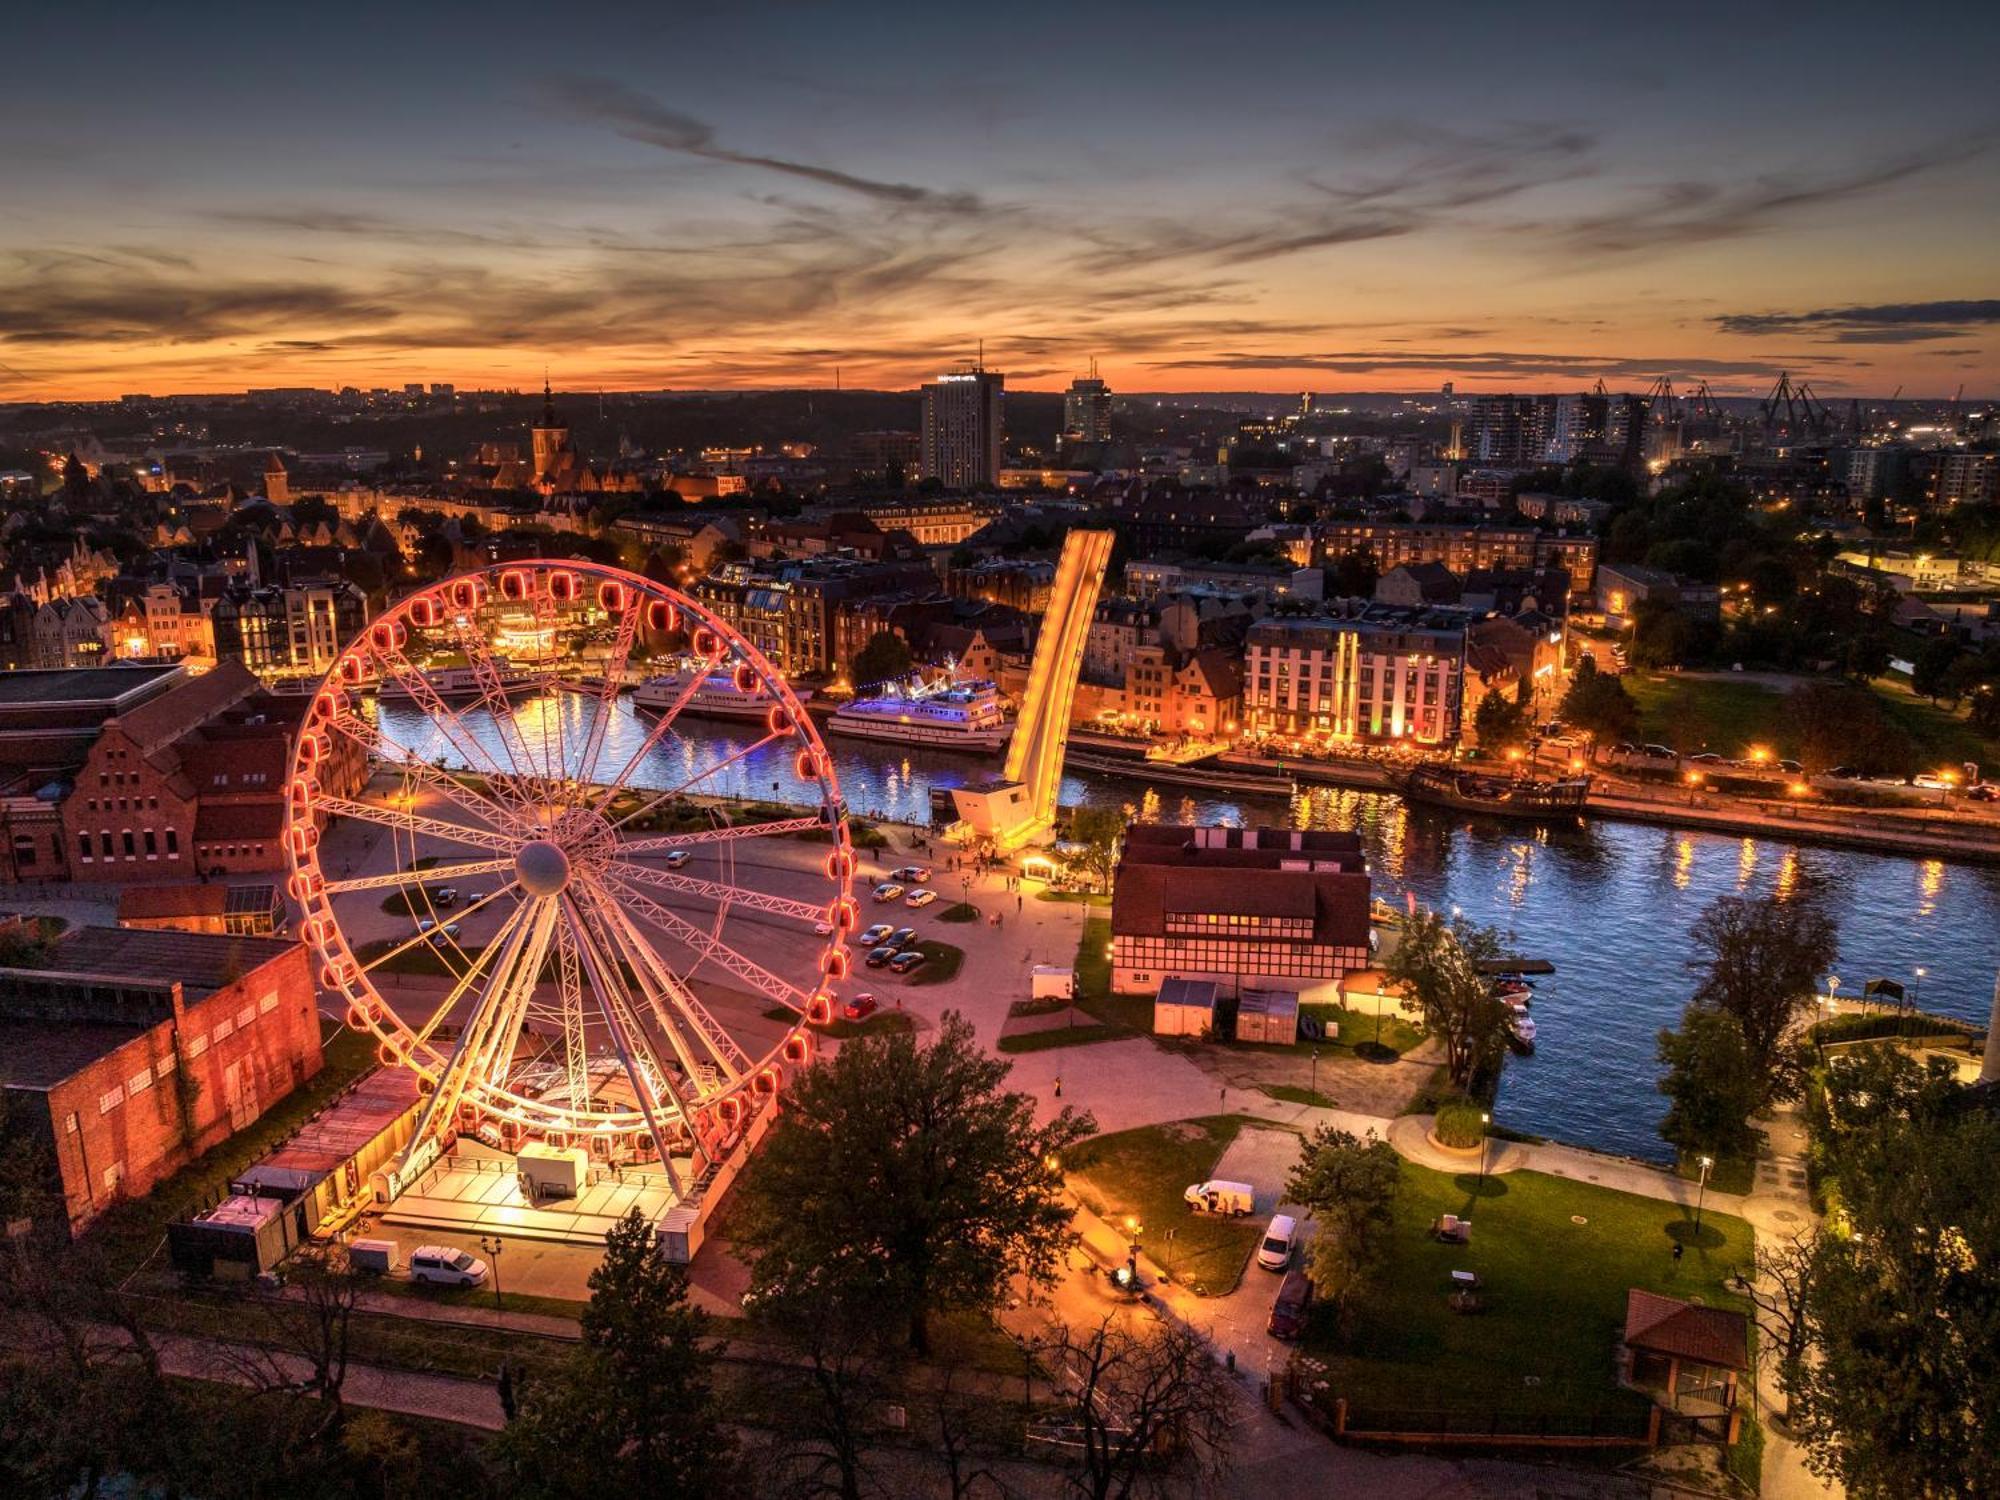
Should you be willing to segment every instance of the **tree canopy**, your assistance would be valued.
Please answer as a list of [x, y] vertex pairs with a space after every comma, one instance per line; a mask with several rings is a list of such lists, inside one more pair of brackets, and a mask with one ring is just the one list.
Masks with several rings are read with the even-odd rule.
[[1322, 1125], [1302, 1145], [1300, 1158], [1287, 1177], [1286, 1197], [1309, 1209], [1320, 1225], [1308, 1271], [1317, 1294], [1336, 1309], [1344, 1322], [1383, 1260], [1394, 1221], [1394, 1202], [1401, 1180], [1401, 1158], [1389, 1143], [1370, 1132], [1366, 1137]]
[[1574, 672], [1558, 713], [1565, 724], [1589, 734], [1599, 745], [1628, 740], [1637, 734], [1640, 718], [1638, 706], [1617, 677], [1599, 671], [1587, 663]]
[[850, 680], [857, 689], [897, 680], [908, 675], [915, 663], [907, 642], [897, 635], [885, 631], [874, 633], [850, 662]]
[[1831, 920], [1811, 900], [1726, 895], [1713, 900], [1689, 930], [1697, 953], [1691, 963], [1700, 978], [1695, 1004], [1727, 1013], [1738, 1022], [1748, 1062], [1759, 1083], [1757, 1104], [1761, 1107], [1789, 1094], [1797, 1079], [1785, 1053], [1786, 1031], [1815, 994], [1818, 977], [1827, 972], [1839, 955], [1837, 931]]
[[1060, 1155], [1092, 1131], [1090, 1119], [1066, 1108], [1046, 1124], [1036, 1125], [1034, 1100], [1003, 1088], [1011, 1065], [984, 1052], [964, 1016], [946, 1011], [931, 1041], [921, 1044], [908, 1032], [853, 1040], [797, 1077], [783, 1095], [779, 1116], [737, 1187], [735, 1240], [751, 1260], [753, 1292], [779, 1292], [828, 1275], [867, 1282], [882, 1317], [904, 1319], [914, 1349], [926, 1348], [928, 1314], [941, 1309], [992, 1307], [1018, 1274], [1039, 1285], [1051, 1285], [1071, 1237], [1071, 1210], [1061, 1197]]
[[1500, 935], [1492, 928], [1476, 926], [1458, 918], [1448, 920], [1432, 909], [1420, 909], [1405, 920], [1382, 967], [1388, 979], [1404, 987], [1418, 1001], [1427, 1025], [1445, 1044], [1447, 1070], [1454, 1084], [1464, 1089], [1497, 1064], [1505, 1046], [1510, 1017], [1508, 1006], [1493, 995], [1493, 982], [1484, 969], [1504, 956]]

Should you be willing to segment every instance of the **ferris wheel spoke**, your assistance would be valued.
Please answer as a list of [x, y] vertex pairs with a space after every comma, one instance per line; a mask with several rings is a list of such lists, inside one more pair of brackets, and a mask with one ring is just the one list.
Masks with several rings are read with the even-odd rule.
[[695, 995], [689, 983], [674, 972], [616, 902], [606, 898], [593, 898], [593, 903], [630, 960], [659, 1022], [694, 1077], [694, 1069], [681, 1034], [684, 1025], [691, 1025], [697, 1038], [731, 1083], [750, 1067], [750, 1059]]
[[[622, 979], [592, 943], [581, 916], [573, 903], [564, 903], [564, 918], [570, 924], [584, 968], [589, 974], [608, 1033], [632, 1087], [660, 1158], [660, 1164], [677, 1198], [685, 1196], [685, 1183], [673, 1165], [669, 1142], [661, 1126], [652, 1078], [641, 1064], [616, 998], [623, 992]], [[692, 1127], [676, 1092], [668, 1089], [668, 1096], [680, 1111], [692, 1135]]]
[[604, 789], [593, 808], [601, 813], [625, 786], [631, 774], [664, 739], [675, 721], [723, 657], [719, 653], [705, 658], [698, 668], [690, 669], [689, 681], [674, 702], [663, 711], [638, 748], [626, 761], [618, 773]]
[[427, 677], [412, 665], [398, 648], [375, 652], [382, 669], [396, 681], [454, 747], [470, 771], [480, 775], [504, 794], [518, 816], [537, 821], [530, 798], [502, 771], [494, 757], [465, 726], [458, 714], [446, 704]]
[[319, 797], [311, 804], [315, 811], [370, 822], [414, 835], [419, 833], [439, 839], [511, 854], [520, 844], [519, 836], [496, 830], [477, 828], [346, 798]]
[[[389, 960], [419, 945], [431, 942], [431, 932], [419, 932], [411, 938], [361, 965], [361, 972], [365, 974], [373, 971]], [[510, 881], [489, 895], [463, 909], [454, 920], [463, 920], [502, 897], [520, 889], [517, 881]]]
[[766, 969], [721, 940], [663, 906], [616, 875], [601, 877], [604, 887], [618, 896], [628, 911], [636, 911], [678, 941], [758, 991], [803, 1015], [809, 998], [804, 991]]
[[612, 865], [622, 879], [636, 879], [664, 890], [707, 898], [725, 905], [815, 923], [827, 920], [827, 907], [718, 882], [710, 881], [624, 860], [615, 860]]
[[742, 748], [683, 781], [680, 785], [660, 793], [631, 812], [609, 825], [615, 830], [643, 815], [668, 800], [686, 793], [689, 788], [779, 740], [790, 737], [790, 730], [782, 734], [771, 734]]
[[825, 830], [828, 824], [819, 816], [775, 820], [767, 823], [743, 824], [680, 835], [654, 835], [618, 839], [615, 846], [620, 860], [631, 857], [665, 853], [691, 846], [757, 837], [790, 835], [794, 833]]
[[614, 714], [623, 674], [628, 664], [645, 602], [644, 595], [629, 589], [628, 606], [620, 622], [612, 653], [605, 665], [602, 687], [596, 695], [582, 754], [574, 774], [575, 795], [579, 806], [587, 798], [610, 719]]
[[[500, 801], [476, 791], [398, 742], [378, 733], [370, 737], [366, 722], [346, 713], [331, 721], [331, 726], [383, 761], [422, 781], [461, 809], [499, 830], [520, 827], [517, 814]], [[386, 753], [384, 746], [393, 749], [395, 754]]]
[[485, 972], [487, 965], [506, 951], [513, 934], [530, 919], [533, 903], [524, 901], [518, 904], [513, 912], [503, 919], [492, 940], [472, 959], [466, 972], [458, 977], [439, 1004], [415, 1034], [419, 1044], [427, 1044], [436, 1030], [471, 989], [473, 985]]
[[[678, 1026], [663, 1012], [659, 1001], [645, 981], [645, 974], [635, 954], [608, 920], [610, 910], [577, 888], [570, 893], [580, 926], [620, 985], [617, 994], [631, 1023], [630, 1036], [651, 1056], [653, 1052], [640, 1019], [633, 986], [646, 1001], [654, 1020], [674, 1052], [682, 1083], [676, 1087], [673, 1077], [654, 1060], [656, 1071], [685, 1117], [684, 1096], [698, 1096], [701, 1066]], [[627, 984], [628, 973], [634, 983]]]
[[357, 877], [326, 882], [325, 891], [329, 896], [413, 884], [429, 884], [441, 879], [462, 879], [473, 876], [499, 873], [514, 868], [514, 859], [509, 858], [441, 864], [418, 870], [399, 871], [384, 875]]
[[[435, 1087], [420, 1115], [406, 1154], [437, 1134], [457, 1117], [458, 1105], [474, 1075], [474, 1070], [493, 1026], [496, 999], [490, 985], [475, 1003], [473, 1013], [464, 1026], [435, 1082]], [[515, 924], [507, 938], [495, 974], [506, 973], [527, 939], [531, 918]]]
[[456, 631], [459, 643], [481, 691], [478, 705], [486, 710], [503, 753], [515, 776], [530, 789], [537, 802], [545, 805], [550, 799], [551, 784], [545, 765], [538, 772], [506, 688], [505, 675], [491, 651], [485, 633], [469, 615]]
[[469, 1076], [495, 1088], [504, 1087], [520, 1037], [522, 1022], [547, 959], [554, 928], [562, 915], [554, 898], [539, 898], [531, 903], [532, 913], [527, 925], [527, 937], [510, 957], [513, 963], [495, 967], [482, 1007], [491, 1017]]
[[573, 930], [566, 919], [557, 928], [559, 1018], [563, 1033], [563, 1059], [566, 1089], [571, 1111], [580, 1115], [588, 1108], [590, 1101], [587, 1036], [584, 1021], [584, 1003], [579, 955]]

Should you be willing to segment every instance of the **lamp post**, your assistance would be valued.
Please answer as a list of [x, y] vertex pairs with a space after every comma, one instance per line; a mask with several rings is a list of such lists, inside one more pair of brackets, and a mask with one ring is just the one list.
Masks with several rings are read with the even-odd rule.
[[1319, 1050], [1316, 1045], [1311, 1051], [1311, 1086], [1310, 1091], [1317, 1097], [1317, 1065], [1319, 1058]]
[[1911, 998], [1905, 1012], [1913, 1019], [1916, 1012], [1920, 1011], [1921, 1005], [1921, 981], [1926, 976], [1927, 970], [1924, 966], [1917, 966], [1914, 970], [1914, 981]]
[[1701, 1170], [1698, 1188], [1697, 1210], [1695, 1218], [1695, 1239], [1699, 1243], [1703, 1209], [1705, 1201], [1705, 1187], [1714, 1163], [1712, 1157], [1704, 1155], [1699, 1160]]
[[502, 1296], [500, 1272], [500, 1262], [504, 1247], [504, 1241], [498, 1234], [479, 1237], [478, 1244], [482, 1252], [487, 1256], [493, 1280], [496, 1315], [502, 1310]]
[[1488, 1168], [1488, 1144], [1490, 1140], [1490, 1127], [1491, 1119], [1490, 1112], [1482, 1112], [1481, 1117], [1482, 1124], [1481, 1165], [1476, 1196], [1483, 1198], [1484, 1184]]

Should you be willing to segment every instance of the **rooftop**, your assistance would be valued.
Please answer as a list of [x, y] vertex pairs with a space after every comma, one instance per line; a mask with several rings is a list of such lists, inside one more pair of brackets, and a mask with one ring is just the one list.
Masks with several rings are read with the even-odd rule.
[[1713, 1366], [1738, 1370], [1748, 1369], [1748, 1320], [1742, 1312], [1703, 1306], [1633, 1288], [1628, 1290], [1628, 1307], [1624, 1338], [1627, 1346]]
[[179, 665], [150, 665], [0, 672], [0, 707], [17, 708], [50, 704], [75, 705], [96, 702], [113, 703], [121, 698], [182, 674]]
[[160, 983], [179, 981], [190, 1002], [214, 993], [272, 962], [300, 949], [296, 941], [171, 931], [85, 926], [68, 934], [57, 948], [52, 971]]
[[0, 1020], [0, 1086], [31, 1090], [47, 1090], [151, 1029], [143, 1026], [104, 1023]]

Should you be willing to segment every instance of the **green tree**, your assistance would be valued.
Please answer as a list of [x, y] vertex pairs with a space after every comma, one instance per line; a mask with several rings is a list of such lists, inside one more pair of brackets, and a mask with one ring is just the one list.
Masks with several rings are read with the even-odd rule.
[[2000, 1494], [2000, 1447], [1991, 1438], [2000, 1422], [2000, 1199], [1991, 1190], [1993, 1163], [2000, 1160], [2000, 1123], [1989, 1103], [1941, 1073], [1928, 1074], [1900, 1063], [1874, 1071], [1902, 1076], [1887, 1107], [1878, 1103], [1863, 1124], [1848, 1123], [1834, 1163], [1844, 1232], [1822, 1234], [1814, 1255], [1806, 1317], [1815, 1356], [1801, 1361], [1791, 1415], [1815, 1472], [1841, 1483], [1856, 1500], [1900, 1500]]
[[853, 658], [850, 664], [850, 680], [857, 689], [888, 682], [907, 676], [913, 668], [913, 658], [908, 645], [900, 636], [885, 631], [875, 633]]
[[1735, 1017], [1722, 1011], [1690, 1005], [1678, 1031], [1664, 1029], [1658, 1037], [1658, 1056], [1666, 1070], [1657, 1087], [1672, 1101], [1659, 1133], [1684, 1155], [1709, 1154], [1720, 1157], [1744, 1156], [1755, 1146], [1749, 1117], [1763, 1104], [1763, 1084]]
[[1587, 663], [1576, 671], [1562, 701], [1559, 717], [1569, 726], [1589, 734], [1598, 746], [1630, 739], [1637, 733], [1640, 717], [1637, 705], [1618, 678], [1598, 671]]
[[1839, 957], [1837, 930], [1831, 920], [1811, 901], [1725, 895], [1711, 902], [1689, 930], [1697, 953], [1691, 964], [1701, 979], [1694, 1004], [1726, 1013], [1738, 1023], [1747, 1058], [1757, 1080], [1759, 1108], [1789, 1094], [1798, 1080], [1793, 1055], [1788, 1051], [1786, 1034], [1802, 1010], [1812, 1003], [1818, 979]]
[[581, 1319], [582, 1345], [557, 1375], [522, 1383], [519, 1414], [499, 1439], [500, 1455], [525, 1495], [593, 1500], [611, 1492], [687, 1498], [731, 1491], [733, 1471], [730, 1440], [712, 1384], [713, 1353], [703, 1345], [707, 1316], [687, 1302], [687, 1275], [660, 1253], [651, 1224], [636, 1207], [608, 1233], [604, 1259], [588, 1279], [592, 1295]]
[[1052, 1285], [1069, 1244], [1071, 1211], [1061, 1196], [1060, 1155], [1092, 1131], [1090, 1119], [1066, 1108], [1046, 1124], [1037, 1126], [1031, 1097], [1002, 1089], [1011, 1066], [983, 1051], [964, 1016], [946, 1011], [932, 1041], [922, 1046], [908, 1033], [853, 1039], [791, 1082], [775, 1123], [737, 1189], [735, 1241], [751, 1260], [753, 1292], [783, 1294], [832, 1268], [872, 1280], [881, 1316], [902, 1318], [912, 1348], [926, 1350], [928, 1315], [937, 1310], [991, 1308], [1019, 1275], [1040, 1286]]
[[1355, 548], [1341, 555], [1330, 567], [1335, 597], [1346, 598], [1371, 598], [1380, 576], [1380, 569], [1372, 552], [1365, 548]]
[[1351, 1320], [1355, 1304], [1383, 1262], [1394, 1221], [1394, 1202], [1401, 1180], [1401, 1158], [1392, 1146], [1371, 1132], [1365, 1137], [1322, 1125], [1302, 1145], [1300, 1159], [1287, 1177], [1286, 1198], [1309, 1209], [1320, 1225], [1308, 1271], [1319, 1297], [1333, 1306], [1344, 1324]]
[[1072, 865], [1080, 866], [1090, 873], [1094, 889], [1103, 890], [1116, 866], [1127, 823], [1124, 813], [1115, 807], [1081, 806], [1071, 816], [1070, 839], [1077, 847], [1071, 858]]
[[1927, 641], [1918, 652], [1913, 663], [1912, 684], [1914, 692], [1935, 702], [1944, 695], [1952, 670], [1963, 653], [1958, 643], [1950, 637], [1940, 636]]
[[1455, 919], [1448, 920], [1427, 907], [1406, 918], [1382, 967], [1388, 979], [1410, 992], [1422, 1010], [1427, 1027], [1445, 1043], [1447, 1074], [1459, 1088], [1468, 1088], [1499, 1061], [1505, 1047], [1510, 1020], [1510, 1007], [1493, 995], [1488, 969], [1504, 956], [1502, 942], [1497, 931]]
[[1474, 713], [1473, 725], [1475, 739], [1479, 748], [1490, 753], [1498, 753], [1521, 746], [1527, 739], [1530, 727], [1528, 712], [1515, 697], [1494, 688], [1482, 695]]
[[1675, 603], [1650, 599], [1640, 603], [1634, 611], [1630, 657], [1632, 665], [1650, 668], [1676, 667], [1688, 663], [1695, 649], [1698, 632], [1694, 620]]

